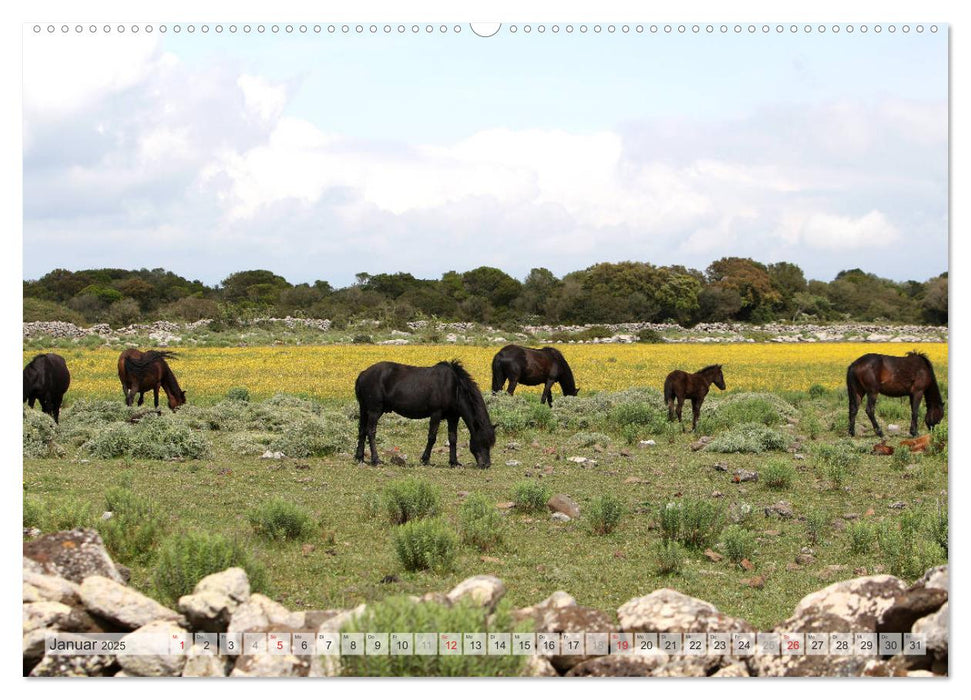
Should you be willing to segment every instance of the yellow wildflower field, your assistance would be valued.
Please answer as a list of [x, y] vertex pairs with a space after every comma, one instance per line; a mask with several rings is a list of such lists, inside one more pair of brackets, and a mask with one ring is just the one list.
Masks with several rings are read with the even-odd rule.
[[[558, 345], [572, 368], [581, 392], [613, 391], [642, 386], [662, 387], [665, 376], [674, 368], [694, 372], [709, 364], [722, 363], [728, 390], [765, 391], [807, 390], [813, 383], [832, 389], [844, 386], [846, 366], [864, 353], [903, 355], [913, 347], [899, 343], [817, 343], [795, 344], [753, 343], [721, 344], [671, 344], [596, 344]], [[375, 362], [387, 360], [416, 365], [431, 365], [441, 360], [460, 359], [485, 392], [491, 387], [491, 359], [499, 347], [440, 345], [384, 346], [376, 345], [331, 345], [323, 346], [291, 346], [203, 348], [173, 348], [180, 356], [169, 363], [191, 402], [209, 403], [218, 400], [231, 387], [246, 387], [255, 400], [279, 393], [300, 393], [322, 399], [353, 400], [356, 374]], [[72, 378], [67, 400], [123, 397], [117, 375], [118, 349], [77, 349], [52, 349], [66, 359]], [[915, 346], [933, 361], [939, 382], [947, 378], [948, 345], [944, 343], [926, 343]], [[37, 352], [23, 352], [24, 365]], [[524, 387], [516, 392], [539, 392], [538, 388]]]

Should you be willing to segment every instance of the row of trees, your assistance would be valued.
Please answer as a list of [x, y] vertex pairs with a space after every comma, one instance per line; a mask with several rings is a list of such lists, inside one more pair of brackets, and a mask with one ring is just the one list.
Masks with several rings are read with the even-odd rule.
[[546, 268], [535, 268], [521, 281], [494, 267], [481, 267], [462, 273], [450, 271], [437, 280], [419, 279], [408, 273], [376, 274], [358, 273], [355, 284], [335, 290], [327, 281], [295, 285], [267, 270], [234, 272], [214, 288], [164, 270], [55, 270], [37, 280], [24, 282], [24, 320], [67, 320], [121, 324], [164, 318], [193, 321], [202, 318], [232, 318], [253, 313], [329, 318], [338, 323], [362, 317], [395, 322], [432, 317], [450, 321], [570, 323], [615, 323], [631, 321], [673, 321], [687, 326], [703, 321], [857, 320], [947, 324], [948, 315], [947, 273], [926, 281], [895, 282], [857, 269], [842, 271], [830, 282], [807, 280], [799, 266], [785, 261], [766, 265], [747, 258], [729, 257], [714, 261], [704, 272], [680, 266], [659, 267], [645, 262], [600, 263], [559, 278]]

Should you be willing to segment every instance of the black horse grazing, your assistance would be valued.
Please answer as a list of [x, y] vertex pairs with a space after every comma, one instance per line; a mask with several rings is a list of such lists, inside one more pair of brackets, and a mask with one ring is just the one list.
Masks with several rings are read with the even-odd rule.
[[548, 403], [552, 408], [552, 385], [558, 382], [565, 396], [575, 396], [579, 393], [570, 367], [560, 351], [550, 347], [539, 349], [527, 348], [511, 344], [504, 347], [495, 355], [492, 364], [492, 392], [499, 392], [508, 379], [508, 393], [512, 396], [518, 383], [530, 386], [545, 384], [541, 397], [541, 403]]
[[378, 362], [360, 373], [355, 384], [355, 393], [360, 409], [358, 443], [355, 458], [363, 463], [365, 438], [369, 441], [372, 464], [378, 464], [375, 438], [378, 419], [386, 412], [393, 412], [410, 419], [430, 418], [428, 441], [421, 459], [422, 464], [428, 464], [433, 446], [436, 440], [440, 422], [443, 418], [447, 421], [450, 455], [450, 466], [460, 466], [457, 457], [457, 426], [460, 418], [465, 422], [471, 434], [469, 448], [480, 468], [491, 467], [490, 451], [495, 442], [495, 432], [478, 386], [457, 359], [450, 362], [441, 362], [431, 367], [418, 367], [390, 362]]
[[118, 375], [124, 391], [127, 405], [132, 407], [135, 394], [139, 394], [138, 405], [143, 405], [144, 393], [149, 390], [153, 391], [155, 409], [159, 404], [159, 388], [163, 389], [167, 396], [169, 408], [174, 412], [178, 407], [186, 403], [186, 395], [179, 385], [174, 374], [165, 360], [177, 358], [174, 352], [150, 350], [144, 353], [136, 349], [130, 348], [122, 351], [118, 361]]
[[36, 400], [40, 401], [41, 410], [51, 416], [55, 421], [59, 423], [59, 412], [63, 397], [70, 385], [70, 375], [65, 360], [57, 354], [50, 353], [37, 355], [23, 370], [23, 399], [33, 409]]
[[926, 398], [927, 410], [924, 420], [929, 430], [943, 419], [944, 411], [943, 402], [931, 362], [923, 353], [913, 351], [902, 357], [891, 356], [872, 353], [864, 355], [853, 362], [847, 369], [847, 387], [849, 403], [849, 436], [855, 436], [855, 420], [863, 395], [867, 396], [866, 412], [877, 435], [882, 437], [883, 433], [876, 420], [874, 409], [878, 394], [894, 397], [910, 396], [911, 410], [910, 435], [916, 437], [919, 406], [922, 398]]
[[[682, 417], [682, 409], [685, 398], [691, 399], [693, 417], [691, 431], [695, 430], [703, 401], [709, 390], [710, 385], [714, 383], [721, 391], [726, 389], [721, 365], [710, 365], [696, 373], [690, 374], [680, 370], [672, 371], [667, 377], [664, 384], [664, 399], [668, 406], [669, 420], [673, 421], [676, 414], [684, 432]], [[675, 399], [677, 404], [675, 411]]]

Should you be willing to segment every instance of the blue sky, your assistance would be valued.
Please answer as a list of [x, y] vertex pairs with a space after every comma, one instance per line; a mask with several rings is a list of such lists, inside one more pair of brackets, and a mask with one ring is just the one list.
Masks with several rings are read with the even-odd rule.
[[56, 267], [163, 267], [212, 284], [239, 269], [270, 268], [295, 283], [323, 279], [344, 286], [359, 272], [408, 272], [427, 277], [487, 264], [523, 277], [531, 267], [546, 266], [559, 275], [605, 260], [635, 259], [701, 268], [725, 254], [795, 262], [814, 278], [830, 279], [840, 270], [856, 266], [895, 279], [926, 279], [947, 269], [947, 33], [778, 33], [680, 34], [603, 32], [540, 34], [534, 29], [479, 39], [468, 31], [398, 36], [340, 34], [220, 35], [24, 36], [24, 276], [30, 280]]

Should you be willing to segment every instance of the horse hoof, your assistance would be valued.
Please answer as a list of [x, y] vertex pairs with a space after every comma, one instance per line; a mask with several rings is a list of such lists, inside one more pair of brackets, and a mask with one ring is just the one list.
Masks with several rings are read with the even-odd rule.
[[421, 459], [420, 462], [420, 464], [424, 466], [428, 466], [430, 462], [430, 459]]
[[459, 462], [450, 462], [449, 465], [450, 468], [457, 468], [462, 466], [463, 465]]

